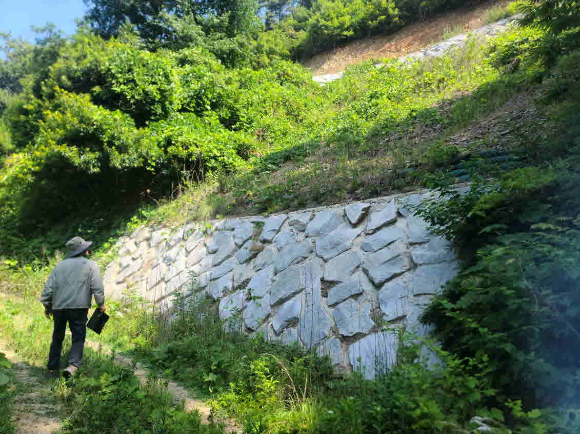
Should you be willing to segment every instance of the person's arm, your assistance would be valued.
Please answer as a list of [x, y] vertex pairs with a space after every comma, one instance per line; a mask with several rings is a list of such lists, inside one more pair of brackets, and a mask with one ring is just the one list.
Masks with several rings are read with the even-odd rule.
[[41, 303], [44, 305], [45, 309], [44, 315], [50, 320], [52, 302], [55, 283], [55, 271], [53, 270], [50, 275], [45, 285], [42, 293], [40, 299]]
[[105, 301], [104, 288], [102, 280], [99, 269], [96, 263], [92, 262], [92, 269], [90, 283], [90, 289], [95, 301], [101, 312], [105, 312]]

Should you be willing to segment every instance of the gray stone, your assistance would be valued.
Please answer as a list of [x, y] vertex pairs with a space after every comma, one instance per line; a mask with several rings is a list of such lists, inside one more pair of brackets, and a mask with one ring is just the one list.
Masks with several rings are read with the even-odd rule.
[[301, 297], [297, 296], [283, 304], [278, 312], [274, 317], [271, 322], [273, 330], [279, 335], [282, 331], [289, 327], [298, 322], [300, 316], [301, 308]]
[[233, 281], [234, 289], [236, 289], [245, 282], [248, 283], [254, 275], [255, 273], [251, 264], [235, 264], [233, 271]]
[[280, 304], [297, 294], [306, 288], [306, 271], [304, 265], [290, 267], [278, 275], [276, 281], [272, 286], [270, 292], [270, 301], [272, 306]]
[[136, 252], [138, 248], [137, 245], [133, 239], [129, 239], [124, 245], [122, 250], [120, 254], [123, 255], [131, 255]]
[[236, 254], [236, 258], [241, 265], [248, 262], [260, 253], [261, 243], [254, 240], [248, 240], [238, 251]]
[[123, 270], [133, 263], [135, 261], [130, 257], [132, 256], [121, 256], [119, 260], [119, 271], [121, 271]]
[[199, 275], [195, 276], [190, 273], [189, 274], [192, 280], [192, 286], [194, 286], [194, 289], [198, 290], [207, 287], [210, 281], [210, 277], [209, 279], [210, 273], [206, 272]]
[[363, 293], [363, 289], [358, 275], [354, 275], [351, 279], [336, 286], [330, 289], [328, 296], [328, 306], [334, 306], [353, 296], [355, 296]]
[[149, 248], [147, 244], [148, 243], [142, 242], [144, 243], [139, 244], [138, 249], [134, 252], [131, 254], [132, 259], [137, 259], [142, 257], [148, 252]]
[[227, 219], [222, 222], [219, 230], [233, 231], [239, 227], [243, 222], [241, 219], [237, 218], [232, 218], [234, 219]]
[[274, 260], [275, 273], [280, 273], [291, 265], [295, 264], [304, 259], [310, 257], [313, 251], [312, 241], [307, 239], [299, 243], [290, 244], [283, 248]]
[[176, 258], [176, 259], [171, 265], [168, 270], [165, 279], [167, 282], [180, 273], [185, 270], [186, 266], [186, 258], [181, 255]]
[[305, 232], [308, 237], [316, 237], [322, 235], [329, 234], [342, 224], [344, 221], [343, 217], [336, 212], [330, 211], [321, 211], [315, 215], [308, 225]]
[[397, 354], [398, 342], [396, 333], [393, 331], [387, 331], [369, 335], [354, 343], [348, 349], [349, 359], [355, 371], [360, 371], [368, 379], [373, 379], [380, 375], [385, 375], [396, 362], [397, 358]]
[[169, 266], [170, 265], [177, 260], [178, 257], [183, 255], [183, 249], [180, 248], [180, 246], [174, 246], [173, 248], [162, 253], [162, 262]]
[[[214, 240], [218, 248], [214, 256], [212, 263], [214, 267], [219, 265], [227, 259], [229, 258], [236, 252], [237, 248], [235, 244], [232, 236], [228, 232], [228, 236], [222, 235], [218, 238], [214, 236]], [[225, 234], [222, 232], [218, 234]]]
[[273, 340], [277, 340], [281, 342], [282, 344], [286, 345], [290, 345], [296, 342], [299, 342], [298, 332], [296, 328], [288, 328], [278, 337], [274, 335]]
[[410, 293], [416, 296], [424, 294], [430, 295], [439, 294], [441, 291], [444, 284], [448, 281], [456, 276], [458, 271], [458, 263], [443, 263], [441, 264], [425, 265], [419, 267], [411, 273], [409, 273], [408, 280], [409, 289]]
[[337, 327], [341, 336], [353, 336], [357, 334], [366, 334], [371, 330], [374, 324], [370, 316], [371, 304], [365, 297], [361, 297], [357, 300], [349, 299], [338, 305], [333, 311], [333, 316]]
[[393, 321], [407, 315], [408, 311], [408, 302], [409, 290], [407, 276], [401, 276], [401, 277], [386, 283], [378, 293], [378, 299], [380, 308], [384, 315], [384, 321]]
[[188, 273], [184, 271], [175, 276], [168, 281], [165, 287], [165, 295], [169, 295], [181, 289], [190, 283], [190, 277]]
[[212, 256], [210, 255], [208, 256], [206, 255], [196, 264], [188, 269], [194, 276], [198, 276], [203, 273], [207, 272], [211, 267], [212, 261]]
[[188, 267], [192, 267], [196, 265], [207, 255], [206, 250], [203, 244], [199, 243], [196, 248], [190, 252], [187, 258], [186, 262]]
[[141, 269], [143, 262], [141, 258], [139, 258], [131, 263], [130, 265], [118, 273], [116, 281], [117, 284], [123, 283], [124, 280], [128, 277], [132, 275]]
[[292, 231], [283, 231], [279, 233], [278, 233], [272, 242], [280, 249], [287, 245], [291, 243], [295, 243], [296, 241], [296, 234]]
[[387, 225], [395, 223], [397, 219], [397, 208], [393, 200], [390, 200], [382, 210], [371, 212], [370, 216], [365, 229], [365, 233], [370, 234]]
[[413, 244], [426, 243], [435, 236], [429, 231], [429, 225], [426, 221], [419, 217], [410, 215], [407, 219], [407, 224], [408, 238], [409, 244]]
[[265, 295], [263, 298], [253, 299], [248, 303], [244, 312], [244, 320], [246, 327], [252, 330], [257, 330], [263, 323], [266, 317], [270, 314], [271, 310], [269, 295]]
[[350, 225], [346, 224], [339, 227], [325, 237], [321, 239], [320, 238], [316, 240], [316, 253], [326, 261], [327, 261], [333, 258], [343, 252], [351, 248], [353, 241], [361, 232], [362, 228], [352, 228]]
[[115, 266], [115, 262], [111, 262], [106, 268], [103, 277], [103, 281], [106, 288], [107, 284], [114, 284], [114, 280], [117, 273], [117, 267]]
[[196, 249], [198, 246], [203, 245], [204, 241], [204, 236], [202, 232], [198, 230], [197, 230], [191, 234], [187, 240], [184, 247], [185, 249], [188, 253]]
[[273, 264], [274, 260], [278, 254], [278, 249], [274, 246], [271, 245], [266, 247], [259, 253], [254, 261], [254, 270], [257, 271], [261, 270]]
[[207, 244], [207, 253], [213, 254], [217, 252], [221, 247], [228, 246], [232, 243], [233, 245], [233, 239], [231, 233], [226, 231], [220, 231], [222, 232], [217, 232], [213, 234], [211, 238]]
[[153, 288], [163, 280], [167, 270], [167, 265], [161, 263], [149, 271], [148, 276], [147, 283], [147, 287], [149, 290]]
[[287, 218], [287, 215], [277, 215], [269, 217], [265, 220], [263, 229], [259, 239], [262, 242], [271, 242], [276, 235], [280, 229], [282, 225]]
[[170, 248], [175, 246], [179, 244], [184, 241], [184, 237], [185, 233], [183, 226], [182, 228], [177, 229], [171, 236], [167, 242], [167, 247]]
[[303, 232], [312, 218], [312, 212], [303, 212], [305, 213], [291, 214], [289, 216], [288, 223], [289, 227], [291, 227], [299, 231]]
[[218, 267], [213, 267], [210, 272], [210, 280], [216, 280], [220, 278], [226, 274], [232, 271], [236, 263], [235, 258], [231, 258], [221, 263]]
[[164, 242], [168, 239], [169, 235], [169, 230], [165, 228], [162, 228], [152, 233], [151, 238], [149, 243], [152, 248], [155, 247]]
[[253, 276], [247, 288], [249, 290], [251, 297], [264, 297], [269, 290], [271, 286], [274, 275], [274, 267], [270, 266], [260, 271]]
[[369, 203], [356, 203], [345, 206], [345, 213], [350, 223], [354, 226], [360, 223], [365, 217], [367, 213], [371, 206]]
[[332, 259], [325, 265], [324, 277], [324, 281], [341, 282], [348, 280], [361, 263], [361, 257], [359, 253], [352, 250], [341, 254]]
[[[321, 304], [314, 304], [307, 307], [302, 311], [299, 324], [299, 336], [304, 345], [308, 348], [312, 348], [315, 346], [328, 336], [332, 324], [328, 314]], [[305, 294], [302, 296], [306, 299], [309, 297]]]
[[429, 264], [434, 264], [455, 261], [456, 257], [450, 243], [442, 237], [436, 237], [427, 243], [422, 245], [414, 246], [411, 249], [411, 257], [414, 263], [418, 265]]
[[232, 294], [221, 299], [219, 305], [219, 316], [221, 320], [228, 319], [237, 313], [241, 313], [245, 303], [245, 290], [241, 290]]
[[412, 195], [403, 196], [396, 199], [395, 201], [398, 207], [398, 211], [402, 216], [406, 217], [413, 216], [414, 212], [413, 208], [420, 205], [425, 198], [425, 196], [418, 194], [410, 194]]
[[317, 352], [320, 357], [328, 356], [330, 359], [333, 366], [345, 366], [345, 356], [342, 350], [342, 346], [340, 341], [337, 337], [333, 337], [320, 344], [317, 348]]
[[151, 231], [149, 227], [145, 226], [142, 226], [139, 228], [133, 233], [132, 238], [139, 244], [150, 239], [151, 239]]
[[248, 240], [252, 237], [254, 230], [254, 225], [248, 221], [244, 221], [239, 224], [235, 229], [233, 233], [233, 237], [234, 241], [237, 246], [241, 246]]
[[231, 272], [214, 281], [211, 281], [208, 286], [208, 292], [211, 297], [215, 300], [221, 298], [224, 293], [232, 291], [233, 280], [233, 276]]
[[401, 246], [397, 244], [390, 246], [375, 253], [366, 256], [363, 261], [363, 269], [375, 285], [380, 286], [387, 281], [405, 272], [409, 267], [403, 259], [401, 255]]
[[402, 238], [403, 234], [402, 230], [397, 226], [394, 225], [383, 229], [369, 236], [363, 241], [361, 245], [361, 249], [366, 252], [376, 252], [381, 249], [390, 244]]

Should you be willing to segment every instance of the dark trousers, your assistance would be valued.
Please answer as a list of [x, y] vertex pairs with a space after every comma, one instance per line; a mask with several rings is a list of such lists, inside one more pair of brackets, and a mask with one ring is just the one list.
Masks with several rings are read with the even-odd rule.
[[50, 347], [49, 360], [47, 365], [48, 369], [59, 369], [61, 351], [67, 324], [68, 322], [72, 337], [72, 345], [68, 355], [68, 365], [73, 365], [79, 368], [82, 362], [83, 353], [86, 334], [86, 328], [88, 309], [65, 309], [61, 310], [54, 310], [53, 313], [54, 326], [51, 346]]

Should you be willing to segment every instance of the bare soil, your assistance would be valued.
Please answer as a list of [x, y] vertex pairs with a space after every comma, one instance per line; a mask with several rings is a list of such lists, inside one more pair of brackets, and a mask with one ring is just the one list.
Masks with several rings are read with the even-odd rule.
[[444, 39], [445, 35], [457, 28], [461, 28], [461, 34], [483, 26], [486, 12], [495, 6], [506, 6], [511, 0], [491, 0], [474, 7], [467, 7], [443, 14], [418, 23], [412, 24], [391, 35], [379, 35], [361, 40], [351, 42], [339, 47], [318, 54], [303, 62], [304, 66], [310, 68], [314, 75], [318, 75], [342, 72], [349, 65], [356, 64], [368, 59], [397, 58], [427, 48], [433, 44]]
[[14, 352], [8, 349], [0, 341], [0, 351], [4, 353], [9, 361], [14, 365], [17, 387], [19, 392], [12, 402], [13, 420], [16, 426], [16, 434], [49, 434], [54, 433], [61, 429], [62, 423], [58, 416], [58, 406], [55, 399], [51, 394], [50, 388], [47, 381], [34, 371], [37, 370], [21, 360]]

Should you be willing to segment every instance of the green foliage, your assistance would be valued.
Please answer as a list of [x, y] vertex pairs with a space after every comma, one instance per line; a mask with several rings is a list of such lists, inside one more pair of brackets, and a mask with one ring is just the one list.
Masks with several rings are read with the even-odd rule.
[[13, 366], [7, 359], [4, 353], [0, 353], [0, 406], [4, 409], [0, 414], [0, 434], [13, 434], [15, 431], [15, 427], [12, 419], [10, 410], [11, 392], [9, 389], [11, 381], [12, 381], [9, 369]]

